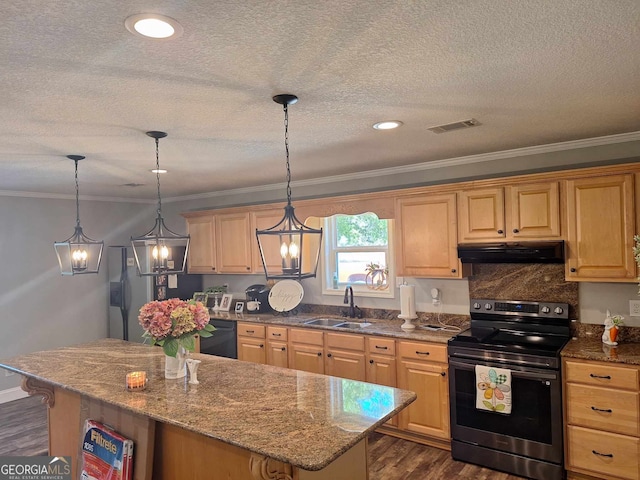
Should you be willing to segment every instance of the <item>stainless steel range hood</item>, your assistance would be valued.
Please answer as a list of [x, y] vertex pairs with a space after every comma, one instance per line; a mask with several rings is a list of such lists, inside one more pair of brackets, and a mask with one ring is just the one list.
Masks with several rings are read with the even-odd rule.
[[458, 255], [462, 263], [564, 263], [564, 241], [537, 241], [515, 242], [485, 243], [470, 243], [458, 245]]

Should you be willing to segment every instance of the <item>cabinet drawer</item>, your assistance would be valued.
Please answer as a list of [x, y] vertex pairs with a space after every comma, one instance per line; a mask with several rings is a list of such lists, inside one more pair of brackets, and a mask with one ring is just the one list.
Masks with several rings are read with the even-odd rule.
[[371, 337], [367, 337], [368, 351], [369, 353], [374, 354], [387, 355], [394, 356], [396, 352], [395, 340], [389, 338]]
[[283, 327], [267, 326], [267, 338], [271, 340], [283, 341], [287, 341], [287, 328]]
[[636, 438], [573, 426], [568, 426], [567, 431], [567, 451], [568, 455], [567, 464], [567, 469], [582, 472], [591, 472], [606, 476], [602, 478], [610, 478], [609, 475], [624, 479], [639, 480], [639, 469], [638, 458], [640, 441]]
[[245, 336], [257, 338], [265, 338], [265, 325], [260, 325], [248, 323], [238, 323], [238, 336]]
[[639, 419], [638, 404], [639, 393], [617, 390], [606, 388], [568, 383], [566, 389], [567, 423], [617, 433], [637, 436]]
[[447, 350], [446, 345], [440, 345], [425, 343], [410, 342], [400, 341], [398, 344], [399, 352], [401, 357], [407, 358], [424, 360], [447, 363]]
[[609, 364], [579, 362], [567, 360], [565, 364], [566, 369], [565, 374], [565, 381], [571, 382], [608, 387], [622, 388], [637, 391], [638, 389], [638, 368], [626, 368], [622, 366], [617, 366]]
[[364, 337], [360, 335], [345, 334], [339, 333], [326, 333], [326, 348], [334, 348], [352, 350], [364, 353], [365, 342], [364, 341]]
[[298, 329], [292, 328], [289, 333], [290, 337], [290, 341], [297, 343], [301, 343], [314, 345], [323, 346], [323, 332], [319, 331], [315, 331], [310, 329]]

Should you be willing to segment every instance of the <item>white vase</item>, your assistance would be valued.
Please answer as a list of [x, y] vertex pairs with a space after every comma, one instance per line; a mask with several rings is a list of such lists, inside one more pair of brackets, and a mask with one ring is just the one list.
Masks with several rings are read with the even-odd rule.
[[186, 376], [186, 363], [185, 350], [183, 347], [179, 347], [176, 357], [165, 355], [165, 378], [170, 379], [175, 379], [182, 378]]

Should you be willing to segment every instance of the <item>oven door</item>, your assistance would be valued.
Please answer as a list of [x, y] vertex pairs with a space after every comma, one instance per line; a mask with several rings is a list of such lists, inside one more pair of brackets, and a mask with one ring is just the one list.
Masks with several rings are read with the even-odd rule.
[[200, 352], [202, 353], [237, 359], [237, 323], [233, 320], [213, 319], [209, 321], [216, 329], [211, 337], [204, 338], [200, 338]]
[[[559, 371], [539, 369], [487, 361], [449, 358], [451, 422], [452, 439], [493, 449], [559, 464], [563, 462], [561, 384]], [[476, 409], [476, 385], [475, 368], [477, 364], [510, 369], [512, 374], [512, 410], [510, 414], [503, 414]]]

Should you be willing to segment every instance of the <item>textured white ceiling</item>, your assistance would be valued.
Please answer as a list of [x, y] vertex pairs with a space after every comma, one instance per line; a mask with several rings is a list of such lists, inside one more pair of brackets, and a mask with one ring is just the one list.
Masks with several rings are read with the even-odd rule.
[[[73, 194], [73, 163], [64, 156], [77, 153], [88, 156], [80, 165], [80, 188], [82, 194], [152, 199], [155, 193], [155, 148], [145, 130], [164, 130], [170, 135], [160, 142], [160, 164], [171, 172], [161, 177], [163, 196], [169, 197], [284, 182], [283, 109], [270, 99], [276, 93], [295, 93], [301, 100], [290, 108], [291, 165], [294, 181], [640, 130], [640, 2], [636, 0], [444, 1], [322, 0], [212, 0], [168, 1], [6, 0], [0, 3], [0, 190]], [[128, 15], [150, 12], [177, 18], [185, 33], [175, 40], [151, 40], [130, 34], [123, 24]], [[482, 126], [440, 135], [427, 132], [427, 127], [474, 117]], [[374, 131], [371, 124], [388, 119], [403, 120], [404, 127], [391, 131]]]

